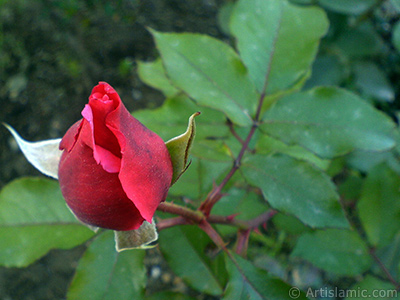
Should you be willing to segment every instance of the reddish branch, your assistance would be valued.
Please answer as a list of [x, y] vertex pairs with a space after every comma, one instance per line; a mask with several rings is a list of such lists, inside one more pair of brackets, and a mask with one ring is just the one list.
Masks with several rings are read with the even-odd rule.
[[252, 230], [267, 222], [269, 220], [278, 212], [274, 210], [270, 210], [263, 213], [257, 217], [251, 220], [246, 221], [237, 219], [233, 216], [210, 215], [208, 216], [204, 215], [201, 211], [197, 210], [193, 210], [189, 208], [172, 203], [164, 202], [158, 206], [157, 210], [174, 214], [180, 216], [171, 218], [159, 220], [157, 223], [158, 230], [162, 230], [170, 227], [178, 225], [191, 224], [200, 224], [204, 221], [210, 224], [220, 224], [234, 226], [242, 230]]
[[225, 247], [223, 240], [210, 224], [225, 224], [235, 226], [239, 228], [239, 232], [247, 232], [247, 238], [241, 239], [240, 246], [240, 252], [247, 247], [248, 235], [251, 230], [268, 221], [271, 217], [275, 215], [277, 211], [271, 210], [266, 212], [254, 219], [249, 221], [236, 220], [233, 216], [222, 216], [210, 215], [212, 208], [223, 196], [222, 190], [240, 167], [244, 154], [248, 150], [250, 142], [254, 135], [259, 125], [262, 108], [266, 94], [267, 85], [270, 69], [268, 69], [265, 83], [263, 88], [263, 92], [260, 96], [253, 123], [245, 140], [240, 137], [234, 129], [233, 124], [229, 121], [227, 122], [231, 132], [242, 145], [241, 150], [234, 161], [231, 169], [219, 185], [215, 185], [197, 211], [171, 203], [162, 202], [157, 209], [164, 212], [168, 212], [180, 216], [172, 218], [158, 221], [158, 229], [160, 230], [177, 225], [188, 224], [196, 224], [206, 232], [214, 242], [229, 254]]
[[369, 252], [371, 256], [375, 261], [386, 276], [388, 280], [392, 283], [393, 286], [395, 286], [396, 290], [400, 290], [400, 283], [397, 282], [386, 267], [381, 260], [376, 254], [375, 252], [375, 248], [370, 247], [369, 250]]
[[[345, 213], [345, 216], [351, 226], [356, 229], [356, 231], [359, 236], [366, 244], [368, 248], [371, 258], [376, 262], [378, 266], [385, 275], [387, 278], [396, 289], [396, 290], [400, 290], [400, 284], [392, 275], [389, 271], [388, 269], [376, 253], [375, 247], [371, 244], [367, 237], [368, 236], [364, 230], [365, 229], [361, 226], [357, 226], [358, 222], [360, 221], [355, 222], [346, 209], [342, 209]], [[341, 197], [340, 202], [342, 208], [346, 207], [345, 206], [343, 202], [343, 199]]]
[[249, 238], [251, 231], [251, 230], [247, 229], [249, 230], [238, 230], [237, 234], [237, 238], [235, 248], [235, 252], [240, 255], [244, 257], [247, 255], [247, 251]]
[[264, 92], [260, 97], [259, 103], [257, 109], [255, 119], [253, 120], [253, 124], [245, 140], [242, 144], [241, 150], [238, 155], [233, 164], [232, 168], [219, 185], [215, 186], [214, 187], [205, 200], [201, 205], [199, 209], [201, 211], [207, 216], [209, 215], [214, 205], [221, 199], [222, 195], [222, 190], [239, 168], [243, 157], [255, 132], [258, 127], [260, 119], [261, 111], [266, 94]]
[[228, 119], [227, 121], [227, 125], [228, 125], [230, 131], [235, 138], [243, 145], [244, 143], [244, 141], [235, 130], [232, 121]]

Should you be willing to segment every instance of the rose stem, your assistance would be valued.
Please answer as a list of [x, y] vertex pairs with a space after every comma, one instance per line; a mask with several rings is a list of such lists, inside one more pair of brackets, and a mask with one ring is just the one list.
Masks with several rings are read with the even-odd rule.
[[266, 95], [266, 93], [269, 82], [269, 78], [271, 71], [272, 62], [274, 55], [275, 50], [278, 37], [278, 32], [280, 29], [280, 23], [276, 29], [272, 46], [272, 51], [267, 65], [267, 69], [265, 74], [265, 78], [263, 86], [262, 91], [258, 100], [258, 104], [252, 126], [246, 138], [238, 155], [233, 164], [232, 168], [219, 185], [214, 187], [200, 206], [199, 210], [203, 211], [206, 216], [210, 215], [211, 210], [217, 201], [218, 202], [221, 198], [221, 191], [239, 168], [243, 157], [245, 152], [248, 148], [250, 141], [259, 125], [263, 105]]
[[168, 202], [163, 202], [158, 206], [157, 210], [177, 215], [180, 217], [169, 218], [160, 220], [157, 224], [157, 228], [160, 230], [174, 226], [178, 225], [189, 224], [200, 224], [204, 220], [212, 224], [220, 224], [233, 226], [237, 227], [242, 230], [254, 229], [266, 222], [274, 216], [278, 212], [274, 210], [267, 211], [253, 219], [247, 221], [234, 219], [234, 216], [211, 215], [207, 217], [200, 211], [196, 210], [196, 211], [189, 208], [172, 203]]
[[237, 157], [234, 162], [232, 167], [229, 172], [218, 186], [215, 186], [209, 194], [201, 205], [199, 209], [200, 211], [204, 212], [205, 215], [209, 215], [213, 206], [221, 199], [221, 191], [233, 176], [239, 168], [241, 164], [241, 161], [257, 128], [258, 128], [259, 120], [260, 115], [263, 102], [265, 97], [265, 92], [260, 97], [259, 104], [257, 110], [255, 119], [251, 128], [245, 140], [242, 145], [241, 149]]
[[340, 202], [340, 203], [342, 207], [345, 214], [345, 216], [351, 226], [351, 227], [355, 228], [358, 235], [365, 243], [366, 244], [369, 251], [369, 254], [371, 257], [377, 264], [381, 270], [386, 276], [387, 278], [396, 289], [396, 290], [400, 290], [400, 283], [396, 281], [388, 269], [377, 255], [375, 249], [375, 248], [370, 242], [367, 237], [367, 235], [363, 227], [360, 227], [356, 225], [360, 222], [356, 221], [356, 223], [350, 216], [348, 212], [345, 208], [345, 206], [342, 198], [341, 197]]

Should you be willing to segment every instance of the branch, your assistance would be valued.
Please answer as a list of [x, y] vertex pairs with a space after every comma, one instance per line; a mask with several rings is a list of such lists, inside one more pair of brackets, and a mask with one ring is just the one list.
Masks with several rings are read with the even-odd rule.
[[189, 208], [182, 206], [169, 202], [161, 202], [157, 208], [157, 210], [174, 214], [183, 217], [184, 219], [192, 221], [194, 223], [199, 223], [203, 220], [205, 219], [203, 213], [199, 211], [195, 211]]
[[276, 210], [269, 210], [265, 212], [253, 219], [247, 221], [235, 219], [235, 215], [227, 216], [215, 215], [205, 216], [201, 211], [195, 210], [169, 202], [164, 202], [159, 204], [157, 210], [177, 215], [179, 217], [175, 217], [166, 219], [162, 219], [157, 222], [157, 226], [158, 230], [162, 230], [170, 227], [178, 225], [191, 224], [199, 224], [204, 221], [206, 221], [211, 224], [217, 224], [228, 225], [236, 227], [242, 230], [253, 230], [265, 223], [273, 217], [277, 212]]
[[160, 231], [164, 229], [178, 225], [183, 225], [188, 224], [188, 223], [187, 219], [184, 218], [180, 216], [178, 217], [166, 219], [161, 219], [157, 220], [157, 227], [158, 231]]
[[250, 229], [254, 229], [265, 223], [278, 213], [278, 211], [272, 209], [270, 210], [269, 210], [264, 213], [253, 219], [248, 221], [247, 224], [248, 225]]
[[243, 257], [246, 257], [247, 253], [249, 238], [251, 231], [252, 230], [238, 230], [237, 234], [237, 238], [235, 246], [235, 252]]
[[235, 131], [234, 126], [231, 120], [229, 119], [227, 119], [227, 124], [229, 128], [229, 129], [232, 134], [242, 145], [244, 144], [244, 140], [240, 137], [238, 133]]
[[218, 233], [207, 221], [203, 220], [200, 224], [199, 222], [199, 227], [208, 235], [215, 244], [227, 253], [228, 253], [228, 251], [226, 247], [226, 245], [222, 238]]
[[345, 216], [351, 226], [356, 229], [356, 231], [360, 238], [364, 241], [368, 248], [369, 252], [369, 253], [372, 258], [377, 264], [381, 270], [386, 276], [387, 278], [396, 289], [396, 290], [400, 290], [400, 283], [396, 281], [385, 265], [383, 263], [376, 253], [375, 248], [370, 242], [367, 237], [367, 235], [363, 227], [361, 226], [357, 226], [357, 224], [361, 224], [360, 223], [358, 219], [355, 223], [354, 221], [349, 215], [349, 213], [344, 209], [344, 205], [343, 200], [341, 197], [340, 202], [340, 203], [345, 213]]
[[260, 115], [261, 115], [261, 111], [266, 94], [262, 93], [260, 96], [259, 103], [257, 108], [256, 115], [251, 128], [245, 140], [242, 144], [241, 150], [238, 155], [233, 164], [232, 168], [219, 185], [214, 187], [205, 200], [198, 209], [203, 212], [207, 216], [209, 215], [214, 205], [221, 199], [222, 195], [222, 190], [239, 168], [243, 157], [255, 132], [258, 127]]
[[400, 290], [400, 283], [395, 280], [389, 271], [378, 256], [376, 255], [375, 248], [371, 247], [369, 248], [369, 252], [371, 256], [375, 261], [386, 276], [387, 278], [392, 284], [396, 289], [396, 290]]

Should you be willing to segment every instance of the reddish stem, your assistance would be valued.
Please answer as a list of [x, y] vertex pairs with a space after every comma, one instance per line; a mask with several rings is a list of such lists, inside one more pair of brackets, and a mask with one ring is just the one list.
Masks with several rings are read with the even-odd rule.
[[[383, 263], [379, 257], [377, 255], [375, 249], [368, 240], [367, 235], [362, 226], [357, 226], [357, 222], [354, 222], [352, 218], [350, 217], [348, 212], [344, 209], [342, 210], [345, 212], [345, 216], [351, 226], [356, 229], [356, 231], [361, 239], [365, 242], [368, 248], [369, 252], [369, 253], [372, 258], [377, 264], [381, 270], [386, 276], [387, 278], [396, 289], [396, 290], [400, 290], [400, 283], [396, 281], [387, 268]], [[340, 198], [340, 203], [342, 207], [345, 207], [344, 203], [342, 198]]]
[[213, 207], [221, 198], [221, 194], [222, 190], [239, 168], [243, 157], [255, 132], [258, 127], [258, 123], [263, 102], [266, 94], [262, 94], [260, 100], [259, 105], [257, 109], [256, 117], [246, 139], [243, 143], [240, 151], [238, 155], [233, 164], [232, 168], [219, 185], [214, 187], [205, 200], [201, 205], [199, 209], [201, 211], [207, 216], [209, 215]]
[[199, 227], [209, 236], [214, 243], [226, 252], [228, 253], [225, 242], [223, 240], [216, 230], [205, 220], [203, 220], [200, 224], [199, 222]]
[[249, 238], [251, 231], [252, 230], [249, 229], [245, 230], [238, 230], [237, 234], [237, 238], [235, 248], [235, 252], [243, 257], [246, 257], [247, 253]]
[[204, 219], [204, 215], [199, 211], [195, 211], [189, 208], [182, 206], [169, 202], [161, 202], [157, 208], [157, 210], [170, 213], [181, 216], [187, 220], [191, 220], [195, 223], [199, 223]]
[[235, 132], [234, 126], [231, 120], [228, 119], [227, 122], [229, 129], [232, 134], [242, 145], [244, 144], [244, 140], [240, 137], [236, 131]]
[[174, 214], [180, 216], [172, 218], [159, 220], [157, 224], [158, 229], [161, 230], [174, 226], [178, 225], [191, 224], [199, 224], [204, 221], [206, 221], [211, 224], [220, 224], [233, 226], [237, 227], [242, 230], [251, 230], [256, 228], [266, 222], [274, 216], [278, 212], [274, 210], [270, 210], [263, 213], [257, 217], [251, 220], [246, 221], [237, 219], [233, 216], [211, 215], [207, 217], [200, 211], [196, 211], [189, 208], [172, 203], [168, 202], [163, 202], [158, 206], [157, 210], [165, 212]]
[[278, 211], [272, 209], [265, 212], [257, 217], [253, 219], [248, 221], [247, 224], [250, 227], [248, 228], [254, 229], [265, 223], [278, 213]]
[[369, 248], [369, 252], [371, 256], [375, 261], [386, 276], [387, 278], [392, 284], [396, 289], [396, 290], [400, 290], [400, 283], [397, 282], [393, 277], [389, 271], [378, 256], [376, 255], [375, 248], [371, 248], [373, 247]]
[[157, 223], [157, 227], [158, 231], [160, 231], [164, 229], [178, 225], [183, 225], [188, 224], [188, 223], [187, 219], [184, 218], [180, 216], [178, 217], [167, 219], [160, 219]]

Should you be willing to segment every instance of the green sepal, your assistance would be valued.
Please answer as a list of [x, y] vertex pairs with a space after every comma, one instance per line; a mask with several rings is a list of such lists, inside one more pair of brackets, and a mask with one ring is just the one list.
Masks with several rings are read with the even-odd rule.
[[137, 249], [145, 249], [154, 247], [153, 243], [158, 239], [158, 235], [155, 224], [153, 219], [152, 223], [145, 221], [143, 223], [139, 228], [135, 230], [125, 231], [114, 231], [115, 241], [116, 245], [116, 249], [119, 253], [124, 250]]
[[166, 145], [170, 155], [173, 167], [173, 177], [171, 183], [172, 186], [186, 170], [190, 164], [190, 161], [188, 164], [188, 157], [189, 151], [194, 140], [196, 129], [195, 122], [194, 118], [200, 114], [200, 112], [195, 112], [189, 119], [188, 126], [186, 132], [178, 136], [173, 138], [166, 142]]

